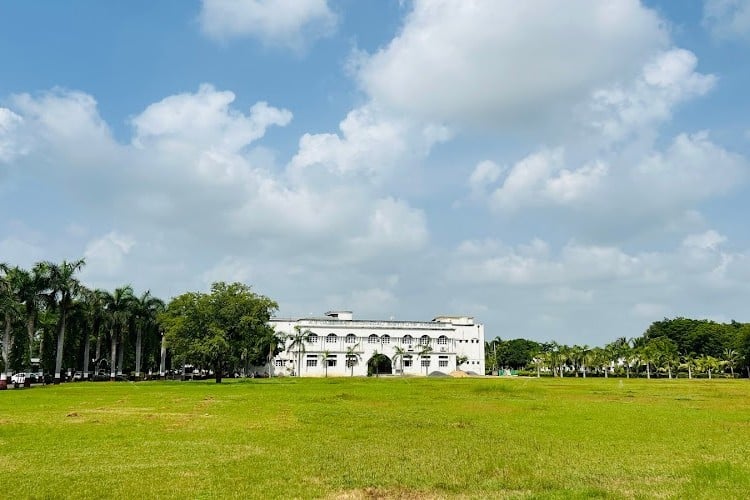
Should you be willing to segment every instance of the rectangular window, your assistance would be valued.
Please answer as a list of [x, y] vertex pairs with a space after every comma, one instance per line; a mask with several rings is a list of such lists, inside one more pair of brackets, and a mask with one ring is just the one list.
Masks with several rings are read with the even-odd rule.
[[306, 366], [309, 367], [317, 367], [317, 359], [307, 359], [306, 362]]
[[414, 366], [413, 365], [413, 360], [411, 359], [404, 359], [404, 366], [405, 368]]
[[284, 360], [278, 359], [276, 360], [275, 361], [275, 366], [278, 367], [283, 367], [284, 365]]
[[446, 360], [439, 360], [439, 367], [448, 367], [448, 361]]
[[421, 360], [421, 367], [429, 367], [430, 365], [430, 359], [428, 358]]
[[350, 359], [347, 359], [346, 364], [347, 368], [352, 368], [350, 367], [356, 366], [356, 359], [352, 359], [354, 358]]
[[337, 364], [337, 359], [335, 358], [330, 358], [326, 360], [327, 362], [327, 366], [330, 367], [335, 367]]

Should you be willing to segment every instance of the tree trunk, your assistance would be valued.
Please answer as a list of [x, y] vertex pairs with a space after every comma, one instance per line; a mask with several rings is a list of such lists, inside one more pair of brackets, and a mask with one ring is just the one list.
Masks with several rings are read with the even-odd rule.
[[111, 328], [110, 333], [111, 331], [111, 345], [110, 368], [110, 381], [116, 381], [116, 364], [117, 342], [117, 337], [114, 328]]
[[61, 380], [61, 373], [63, 353], [64, 341], [65, 330], [66, 324], [66, 311], [62, 310], [60, 318], [60, 325], [58, 334], [57, 347], [55, 368], [54, 379], [54, 384], [59, 384]]
[[223, 363], [219, 360], [215, 365], [214, 371], [215, 377], [215, 382], [219, 385], [222, 381], [222, 371]]
[[689, 379], [692, 379], [692, 370], [690, 365], [688, 363], [688, 369]]
[[7, 381], [12, 375], [12, 373], [9, 365], [9, 361], [11, 346], [11, 337], [12, 323], [10, 314], [5, 313], [5, 326], [3, 342], [2, 356], [5, 369], [0, 375], [0, 390], [4, 390], [7, 389]]
[[730, 367], [731, 378], [734, 379], [734, 374], [733, 367], [731, 364]]
[[136, 382], [140, 377], [141, 358], [142, 338], [142, 334], [140, 326], [137, 330], [136, 344], [135, 363], [135, 376]]
[[650, 363], [648, 363], [646, 364], [647, 368], [647, 379], [650, 379]]
[[669, 366], [668, 369], [668, 376], [671, 381], [672, 378], [672, 373], [671, 366]]
[[626, 378], [630, 379], [630, 368], [629, 363], [626, 368]]
[[[33, 356], [33, 339], [35, 331], [35, 314], [30, 314], [27, 318], [27, 333], [29, 341], [29, 357], [32, 358]], [[41, 344], [40, 349], [39, 356], [41, 362], [42, 353], [41, 350]]]
[[89, 367], [90, 345], [90, 334], [86, 331], [85, 336], [84, 352], [83, 367], [83, 380], [86, 381], [89, 379]]
[[124, 339], [121, 339], [121, 340], [118, 353], [117, 374], [117, 375], [121, 376], [123, 374], [123, 370], [124, 350], [125, 343]]
[[708, 376], [709, 380], [712, 378], [711, 371], [709, 368], [707, 371], [708, 372]]
[[584, 364], [582, 367], [583, 375], [584, 380], [586, 377], [586, 367]]
[[97, 331], [97, 338], [95, 352], [95, 358], [98, 362], [100, 360], [101, 356], [102, 336], [101, 333], [101, 329]]
[[162, 334], [161, 344], [160, 359], [160, 379], [164, 380], [166, 373], [166, 344], [165, 335]]

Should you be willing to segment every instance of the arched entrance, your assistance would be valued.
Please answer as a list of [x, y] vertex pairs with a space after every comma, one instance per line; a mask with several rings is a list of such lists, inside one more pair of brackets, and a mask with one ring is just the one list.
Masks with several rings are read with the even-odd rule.
[[377, 376], [381, 374], [392, 374], [392, 361], [387, 355], [380, 353], [375, 353], [367, 362], [367, 376]]

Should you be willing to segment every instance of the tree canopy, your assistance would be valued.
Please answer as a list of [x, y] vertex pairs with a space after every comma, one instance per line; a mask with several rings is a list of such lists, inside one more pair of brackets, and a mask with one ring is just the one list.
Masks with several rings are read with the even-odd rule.
[[272, 341], [271, 328], [268, 323], [272, 313], [278, 308], [277, 303], [267, 297], [255, 293], [246, 284], [217, 282], [212, 285], [210, 293], [188, 292], [172, 299], [159, 318], [175, 360], [212, 369], [217, 382], [221, 382], [224, 370], [236, 370], [249, 364], [264, 365], [269, 346], [262, 343]]

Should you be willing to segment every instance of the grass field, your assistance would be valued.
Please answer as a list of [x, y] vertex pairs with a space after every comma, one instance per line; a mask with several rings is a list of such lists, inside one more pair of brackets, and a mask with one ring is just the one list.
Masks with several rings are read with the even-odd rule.
[[578, 379], [326, 379], [234, 380], [218, 385], [209, 382], [77, 383], [0, 393], [0, 498], [168, 498], [321, 497], [344, 498], [398, 497], [411, 498], [570, 498], [613, 497], [747, 498], [750, 491], [750, 387], [749, 381]]

